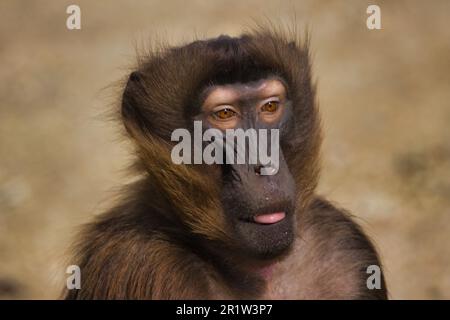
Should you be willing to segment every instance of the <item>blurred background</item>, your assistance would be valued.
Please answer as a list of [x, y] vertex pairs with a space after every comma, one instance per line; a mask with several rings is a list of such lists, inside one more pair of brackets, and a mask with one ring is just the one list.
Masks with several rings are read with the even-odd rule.
[[[128, 178], [124, 170], [130, 159], [129, 147], [120, 137], [118, 125], [107, 120], [104, 113], [112, 109], [120, 94], [113, 84], [125, 77], [135, 61], [135, 48], [143, 46], [154, 36], [173, 44], [180, 44], [196, 37], [211, 37], [223, 34], [238, 35], [257, 19], [310, 27], [314, 57], [314, 73], [318, 83], [318, 95], [324, 124], [323, 169], [319, 192], [355, 214], [380, 251], [392, 299], [450, 299], [450, 29], [448, 25], [450, 2], [445, 0], [423, 1], [263, 1], [259, 0], [191, 1], [43, 1], [1, 0], [0, 6], [0, 298], [57, 299], [65, 280], [65, 252], [78, 227], [109, 206], [114, 191]], [[70, 31], [66, 27], [66, 8], [71, 4], [80, 5], [82, 29]], [[368, 30], [366, 9], [372, 3], [381, 7], [382, 30]]]

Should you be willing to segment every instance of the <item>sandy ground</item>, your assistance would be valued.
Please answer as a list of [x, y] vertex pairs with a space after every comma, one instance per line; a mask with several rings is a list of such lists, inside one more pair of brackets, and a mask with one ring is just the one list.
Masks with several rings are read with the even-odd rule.
[[450, 298], [450, 89], [450, 30], [448, 26], [450, 1], [376, 1], [382, 9], [382, 30], [370, 31], [365, 26], [367, 2], [362, 1], [148, 1], [76, 1], [82, 9], [82, 31], [70, 31], [65, 28], [66, 8], [72, 1], [32, 1], [2, 0], [0, 7], [0, 298], [57, 298], [64, 281], [65, 262], [63, 254], [77, 227], [108, 206], [113, 191], [127, 178], [123, 170], [130, 160], [128, 144], [120, 142], [117, 126], [105, 120], [104, 113], [113, 106], [119, 93], [111, 85], [125, 76], [134, 61], [136, 44], [141, 48], [155, 35], [171, 43], [182, 43], [196, 36], [216, 36], [223, 33], [237, 35], [254, 21], [269, 18], [276, 23], [290, 23], [295, 20], [300, 27], [310, 25], [316, 77], [325, 133], [322, 180], [318, 191], [356, 214], [359, 221], [374, 240], [381, 253], [392, 299], [424, 298], [429, 299]]

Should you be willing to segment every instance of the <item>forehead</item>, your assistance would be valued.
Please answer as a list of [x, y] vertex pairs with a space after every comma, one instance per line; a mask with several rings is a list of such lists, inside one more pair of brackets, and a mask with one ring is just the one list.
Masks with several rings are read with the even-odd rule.
[[284, 83], [279, 78], [270, 78], [244, 83], [216, 85], [211, 86], [206, 89], [204, 97], [204, 105], [207, 105], [217, 103], [223, 103], [235, 101], [244, 98], [267, 98], [273, 96], [282, 96], [286, 95], [286, 89]]

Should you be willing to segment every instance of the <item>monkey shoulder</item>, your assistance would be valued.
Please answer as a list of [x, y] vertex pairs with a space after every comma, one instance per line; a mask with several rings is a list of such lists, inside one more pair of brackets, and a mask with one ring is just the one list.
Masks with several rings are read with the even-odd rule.
[[368, 290], [366, 281], [368, 277], [367, 268], [371, 265], [381, 266], [377, 253], [372, 243], [359, 226], [346, 211], [339, 209], [323, 198], [316, 198], [312, 203], [309, 210], [299, 220], [298, 238], [294, 247], [294, 252], [287, 267], [297, 270], [297, 294], [301, 297], [324, 299], [382, 299], [387, 297], [384, 280], [382, 277], [382, 289]]
[[[177, 299], [182, 298], [187, 299], [206, 298], [208, 291], [207, 275], [199, 259], [176, 242], [175, 237], [169, 236], [162, 226], [155, 223], [139, 214], [126, 208], [119, 207], [96, 218], [94, 222], [85, 225], [79, 236], [80, 241], [74, 245], [77, 249], [74, 261], [80, 267], [82, 283], [80, 290], [73, 290], [66, 292], [66, 299]], [[148, 217], [153, 215], [147, 211]]]

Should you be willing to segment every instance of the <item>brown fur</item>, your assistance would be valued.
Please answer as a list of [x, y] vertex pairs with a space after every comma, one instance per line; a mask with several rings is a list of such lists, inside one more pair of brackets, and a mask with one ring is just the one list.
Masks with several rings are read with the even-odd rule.
[[104, 214], [83, 229], [77, 244], [74, 263], [80, 266], [82, 273], [82, 289], [67, 292], [66, 298], [89, 299], [169, 299], [236, 298], [387, 298], [383, 281], [383, 290], [368, 290], [365, 286], [365, 268], [371, 264], [380, 265], [375, 250], [356, 224], [346, 214], [314, 195], [319, 173], [320, 123], [315, 98], [315, 86], [311, 84], [311, 70], [307, 42], [300, 41], [296, 35], [260, 29], [243, 36], [240, 46], [234, 53], [235, 59], [254, 63], [257, 68], [268, 69], [286, 79], [295, 110], [293, 115], [295, 122], [283, 150], [297, 187], [298, 237], [291, 252], [275, 260], [274, 275], [268, 282], [251, 274], [252, 267], [259, 268], [258, 262], [248, 261], [245, 257], [232, 255], [233, 242], [221, 208], [215, 168], [211, 166], [174, 165], [170, 157], [170, 133], [176, 128], [189, 127], [190, 106], [193, 105], [202, 84], [223, 65], [229, 63], [224, 52], [210, 49], [204, 40], [183, 47], [165, 48], [155, 51], [142, 60], [126, 85], [120, 114], [126, 129], [136, 146], [137, 164], [142, 179], [131, 186], [122, 204]]

